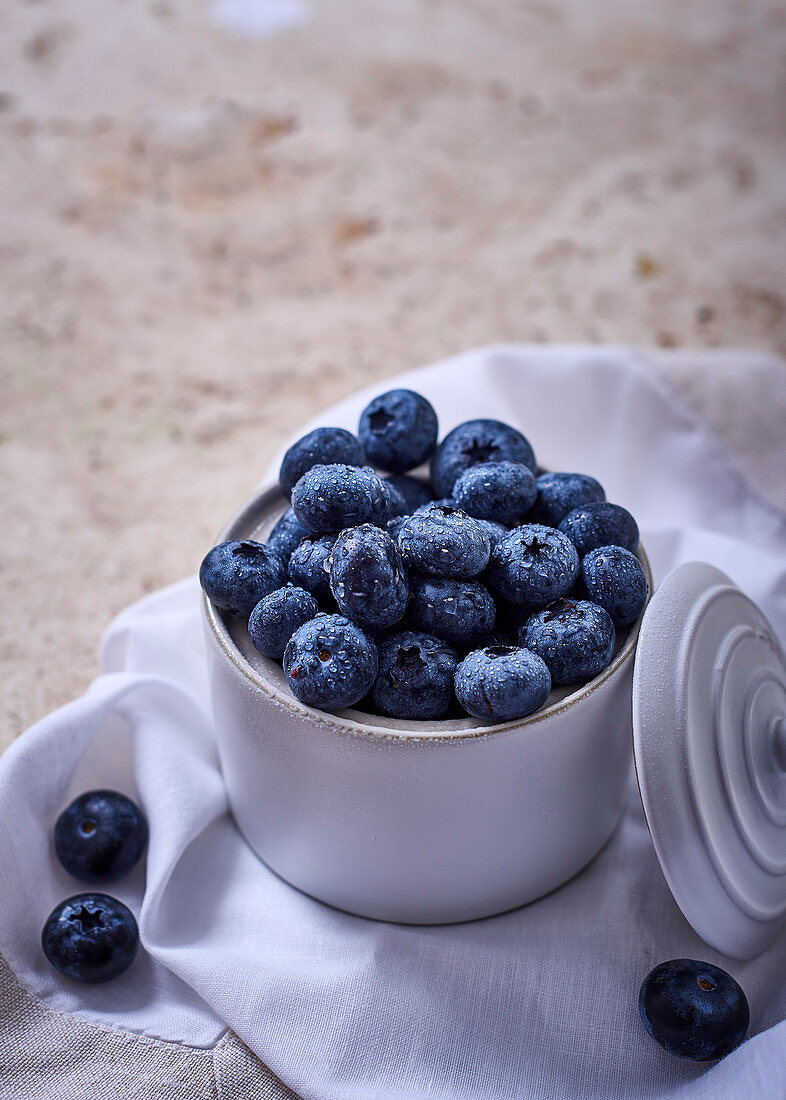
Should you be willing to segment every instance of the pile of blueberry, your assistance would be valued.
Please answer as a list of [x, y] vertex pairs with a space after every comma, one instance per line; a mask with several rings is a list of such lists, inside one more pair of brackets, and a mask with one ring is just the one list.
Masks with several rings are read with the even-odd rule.
[[[250, 640], [261, 653], [282, 662], [293, 695], [310, 706], [333, 711], [352, 706], [395, 718], [425, 720], [464, 712], [487, 721], [519, 718], [541, 707], [555, 684], [583, 683], [599, 674], [613, 658], [617, 630], [635, 622], [647, 599], [647, 581], [637, 556], [638, 526], [627, 509], [606, 501], [604, 489], [592, 476], [575, 473], [539, 473], [531, 445], [516, 428], [496, 420], [478, 419], [459, 424], [438, 443], [438, 418], [430, 402], [413, 391], [398, 388], [374, 398], [361, 414], [357, 436], [342, 428], [319, 427], [290, 446], [280, 467], [280, 491], [292, 501], [265, 543], [237, 539], [214, 546], [202, 562], [199, 581], [215, 606], [247, 620]], [[409, 473], [430, 460], [430, 480]]]
[[[68, 977], [85, 983], [102, 983], [117, 977], [129, 967], [139, 947], [139, 932], [133, 913], [119, 900], [105, 893], [87, 892], [70, 897], [56, 906], [46, 921], [42, 934], [42, 948], [51, 965]], [[109, 884], [128, 874], [138, 862], [147, 844], [149, 827], [141, 809], [123, 794], [110, 790], [91, 790], [77, 797], [58, 818], [54, 834], [55, 852], [64, 869], [79, 880], [94, 884]]]

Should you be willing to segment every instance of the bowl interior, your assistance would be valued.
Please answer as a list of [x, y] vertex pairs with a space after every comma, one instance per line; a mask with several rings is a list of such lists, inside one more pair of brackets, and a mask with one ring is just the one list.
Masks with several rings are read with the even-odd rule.
[[[323, 712], [302, 704], [292, 695], [281, 665], [259, 653], [252, 644], [244, 621], [216, 608], [204, 597], [203, 606], [209, 627], [226, 656], [244, 677], [279, 703], [314, 719], [344, 728], [349, 732], [399, 738], [450, 739], [485, 736], [541, 721], [593, 691], [627, 661], [632, 660], [638, 638], [640, 619], [624, 632], [619, 632], [612, 661], [596, 678], [582, 685], [560, 685], [553, 688], [545, 705], [529, 716], [501, 723], [493, 723], [472, 717], [419, 721], [388, 718], [352, 708], [333, 713]], [[289, 505], [275, 484], [262, 489], [234, 514], [220, 533], [217, 542], [233, 539], [248, 539], [265, 542], [276, 522]], [[652, 576], [646, 555], [640, 546], [637, 555], [644, 569], [648, 584], [648, 600], [652, 592]]]

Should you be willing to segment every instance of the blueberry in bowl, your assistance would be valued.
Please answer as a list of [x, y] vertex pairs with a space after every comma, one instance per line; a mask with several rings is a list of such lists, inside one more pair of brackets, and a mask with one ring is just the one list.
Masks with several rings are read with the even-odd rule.
[[467, 469], [478, 464], [507, 461], [522, 463], [534, 473], [537, 467], [534, 451], [525, 436], [511, 425], [492, 419], [476, 419], [461, 423], [449, 432], [438, 445], [431, 460], [431, 479], [436, 497], [449, 497], [457, 478]]
[[377, 468], [399, 474], [418, 467], [431, 456], [436, 446], [438, 431], [437, 415], [431, 403], [422, 395], [407, 389], [397, 389], [378, 395], [368, 404], [361, 414], [358, 431], [358, 436], [365, 450], [367, 460]]

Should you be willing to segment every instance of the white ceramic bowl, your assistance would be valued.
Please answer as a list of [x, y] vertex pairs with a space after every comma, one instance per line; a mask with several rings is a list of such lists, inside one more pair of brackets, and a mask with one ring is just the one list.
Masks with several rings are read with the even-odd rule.
[[[272, 870], [304, 892], [341, 909], [367, 917], [418, 924], [456, 922], [496, 914], [534, 900], [570, 879], [596, 855], [615, 829], [623, 810], [632, 757], [631, 690], [638, 622], [619, 641], [613, 661], [601, 675], [578, 690], [556, 689], [543, 709], [526, 718], [494, 725], [473, 718], [417, 722], [383, 718], [348, 709], [334, 715], [307, 707], [291, 695], [281, 667], [252, 648], [244, 624], [204, 601], [214, 715], [220, 756], [235, 820], [251, 846]], [[253, 538], [263, 541], [287, 504], [276, 487], [261, 491], [228, 522], [218, 539]], [[651, 589], [652, 583], [646, 556], [638, 551]]]

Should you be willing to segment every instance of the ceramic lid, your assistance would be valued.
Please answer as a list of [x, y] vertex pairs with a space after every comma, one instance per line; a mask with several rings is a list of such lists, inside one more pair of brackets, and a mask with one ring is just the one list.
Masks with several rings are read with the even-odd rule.
[[735, 959], [751, 958], [767, 947], [786, 923], [786, 658], [762, 612], [726, 575], [704, 562], [685, 563], [669, 574], [654, 594], [643, 619], [634, 672], [633, 701], [634, 749], [638, 782], [650, 832], [665, 878], [677, 903], [696, 932], [714, 949]]

